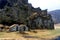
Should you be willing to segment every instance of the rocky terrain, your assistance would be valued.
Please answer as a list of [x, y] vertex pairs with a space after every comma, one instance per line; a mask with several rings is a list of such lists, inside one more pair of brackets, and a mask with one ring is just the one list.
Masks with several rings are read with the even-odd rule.
[[33, 7], [32, 4], [28, 3], [28, 0], [0, 0], [0, 24], [6, 25], [10, 26], [14, 24], [20, 24], [18, 25], [23, 24], [24, 24], [28, 26], [30, 30], [31, 29], [39, 29], [37, 28], [42, 29], [54, 29], [54, 23], [52, 19], [52, 16], [49, 14], [47, 14], [47, 9], [45, 10], [41, 10], [41, 8], [40, 7], [36, 8]]

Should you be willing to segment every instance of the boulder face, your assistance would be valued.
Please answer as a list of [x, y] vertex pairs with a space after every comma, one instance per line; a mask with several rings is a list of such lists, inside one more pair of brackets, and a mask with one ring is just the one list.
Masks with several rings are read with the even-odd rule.
[[[31, 4], [28, 3], [28, 0], [6, 0], [6, 3], [4, 4], [3, 8], [0, 8], [0, 24], [9, 25], [9, 24], [12, 25], [12, 24], [20, 24], [23, 23], [26, 24], [27, 26], [32, 29], [40, 28], [40, 29], [54, 29], [54, 24], [52, 18], [50, 14], [47, 14], [47, 10], [42, 10], [38, 7], [38, 8], [35, 8]], [[0, 4], [2, 4], [1, 2]], [[5, 0], [4, 1], [5, 2]], [[1, 6], [1, 5], [0, 5]]]

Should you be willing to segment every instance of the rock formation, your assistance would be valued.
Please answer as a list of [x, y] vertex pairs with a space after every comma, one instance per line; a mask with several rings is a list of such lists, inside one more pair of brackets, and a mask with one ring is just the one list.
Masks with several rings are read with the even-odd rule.
[[4, 24], [4, 25], [8, 24], [7, 25], [11, 24], [10, 25], [14, 24], [18, 24], [22, 23], [26, 24], [29, 28], [34, 29], [40, 28], [41, 29], [54, 29], [54, 24], [52, 18], [50, 14], [47, 14], [47, 10], [42, 10], [38, 7], [39, 8], [34, 8], [30, 3], [29, 5], [28, 0], [7, 0], [6, 4], [4, 4], [4, 8], [1, 8], [0, 11], [0, 23]]

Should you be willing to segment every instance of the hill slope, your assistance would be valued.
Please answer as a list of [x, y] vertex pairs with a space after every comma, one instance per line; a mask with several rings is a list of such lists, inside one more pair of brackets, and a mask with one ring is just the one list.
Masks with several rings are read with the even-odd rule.
[[55, 11], [50, 11], [49, 14], [51, 14], [53, 19], [55, 23], [60, 23], [60, 10], [53, 10]]

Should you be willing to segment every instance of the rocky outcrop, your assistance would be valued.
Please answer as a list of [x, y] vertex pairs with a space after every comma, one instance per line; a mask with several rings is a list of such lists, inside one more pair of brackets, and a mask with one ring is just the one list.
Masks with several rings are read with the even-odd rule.
[[[5, 0], [7, 1], [6, 4], [5, 3], [2, 9], [0, 9], [0, 23], [4, 24], [7, 25], [5, 24], [9, 25], [10, 23], [10, 25], [15, 24], [19, 24], [24, 23], [25, 24], [30, 28], [37, 29], [35, 28], [46, 29], [52, 29], [50, 28], [54, 29], [54, 25], [53, 27], [54, 24], [51, 16], [49, 15], [51, 14], [47, 14], [47, 10], [41, 10], [39, 7], [37, 8], [32, 7], [32, 5], [28, 3], [28, 0]], [[5, 1], [4, 0], [4, 2], [5, 2]], [[2, 3], [1, 2], [1, 4], [2, 4]]]
[[9, 31], [12, 32], [19, 31], [21, 33], [27, 31], [28, 31], [28, 27], [26, 25], [20, 24], [22, 25], [14, 24], [10, 26]]
[[39, 13], [37, 12], [32, 14], [28, 19], [28, 24], [26, 24], [30, 27], [28, 28], [35, 29], [54, 29], [54, 23], [52, 19], [52, 16], [49, 14], [47, 14], [47, 10], [41, 10], [41, 12]]

